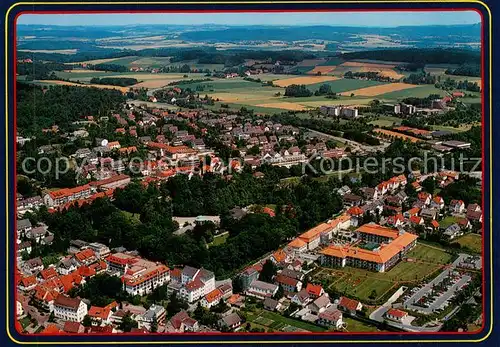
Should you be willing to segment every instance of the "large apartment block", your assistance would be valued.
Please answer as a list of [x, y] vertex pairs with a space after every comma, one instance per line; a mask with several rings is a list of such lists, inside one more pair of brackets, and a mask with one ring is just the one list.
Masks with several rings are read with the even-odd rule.
[[166, 265], [156, 262], [149, 261], [141, 258], [124, 253], [117, 253], [109, 256], [105, 259], [110, 271], [118, 271], [122, 277], [123, 286], [125, 291], [132, 295], [146, 295], [152, 292], [156, 287], [161, 286], [169, 282], [170, 278], [170, 273], [169, 269]]
[[367, 269], [373, 271], [382, 272], [386, 271], [399, 262], [407, 252], [415, 246], [418, 236], [413, 234], [404, 232], [400, 233], [396, 230], [386, 228], [373, 224], [367, 224], [355, 230], [359, 236], [358, 240], [355, 244], [347, 246], [331, 246], [320, 251], [322, 265], [334, 267], [342, 267], [349, 266]]
[[90, 197], [95, 191], [89, 184], [85, 185], [72, 188], [65, 188], [49, 192], [44, 195], [43, 199], [46, 206], [51, 207], [57, 206], [73, 201]]

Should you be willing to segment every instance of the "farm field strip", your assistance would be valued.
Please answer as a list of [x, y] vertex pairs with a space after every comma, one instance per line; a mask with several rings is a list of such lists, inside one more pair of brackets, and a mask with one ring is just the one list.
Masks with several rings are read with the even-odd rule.
[[354, 95], [365, 96], [376, 96], [391, 92], [403, 90], [412, 89], [418, 87], [415, 85], [404, 83], [390, 83], [388, 84], [368, 87], [344, 92], [342, 95], [350, 95], [352, 92]]
[[324, 82], [328, 81], [332, 81], [338, 79], [337, 77], [331, 76], [299, 76], [301, 77], [290, 78], [278, 80], [273, 82], [276, 85], [280, 87], [286, 87], [291, 85], [294, 84], [300, 85], [301, 84], [307, 85]]
[[421, 139], [411, 136], [410, 136], [397, 132], [384, 129], [377, 128], [373, 130], [373, 131], [381, 134], [393, 137], [400, 138], [404, 140], [409, 140], [414, 143], [423, 141]]

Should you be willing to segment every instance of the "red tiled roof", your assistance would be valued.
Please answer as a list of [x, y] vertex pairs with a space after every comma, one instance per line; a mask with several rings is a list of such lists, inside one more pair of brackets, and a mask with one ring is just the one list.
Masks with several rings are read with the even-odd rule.
[[357, 308], [360, 302], [346, 297], [341, 296], [339, 303], [339, 306], [343, 307], [348, 310], [351, 311], [356, 311]]
[[323, 289], [321, 285], [316, 285], [309, 283], [308, 283], [306, 287], [306, 290], [308, 294], [313, 295], [318, 297], [320, 296]]
[[390, 309], [387, 311], [387, 315], [390, 315], [396, 317], [401, 318], [405, 317], [408, 313], [404, 311], [396, 309]]
[[40, 272], [41, 277], [45, 280], [47, 280], [58, 276], [58, 274], [54, 267], [50, 267], [46, 269], [45, 269]]

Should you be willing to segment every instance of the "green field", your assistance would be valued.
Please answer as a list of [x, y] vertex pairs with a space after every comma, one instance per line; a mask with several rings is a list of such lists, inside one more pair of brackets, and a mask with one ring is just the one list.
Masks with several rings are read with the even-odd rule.
[[445, 96], [446, 92], [442, 90], [437, 88], [433, 85], [423, 85], [413, 88], [391, 92], [383, 94], [377, 97], [384, 100], [400, 100], [409, 97], [416, 97], [423, 98], [428, 96], [431, 94], [437, 94], [441, 96]]
[[397, 117], [391, 116], [379, 116], [377, 120], [371, 121], [370, 124], [380, 127], [389, 127], [393, 126], [394, 123], [399, 124], [401, 123], [401, 119]]
[[288, 326], [294, 327], [296, 328], [313, 332], [321, 332], [326, 330], [325, 328], [306, 322], [293, 319], [283, 316], [277, 313], [267, 311], [263, 311], [259, 317], [263, 317], [274, 322], [269, 327], [275, 330], [280, 330]]
[[209, 247], [213, 246], [217, 246], [222, 244], [225, 243], [229, 236], [229, 233], [226, 233], [221, 235], [215, 236], [212, 242], [208, 244]]
[[452, 254], [448, 253], [443, 249], [428, 245], [419, 243], [416, 247], [407, 254], [407, 258], [412, 258], [428, 262], [436, 264], [445, 264], [449, 263], [452, 259]]
[[388, 84], [387, 83], [369, 80], [349, 79], [339, 79], [336, 80], [319, 83], [308, 85], [307, 88], [314, 92], [319, 89], [321, 85], [325, 84], [330, 85], [333, 93], [339, 93], [378, 85]]
[[267, 331], [284, 331], [288, 332], [299, 331], [322, 332], [327, 330], [326, 329], [311, 323], [306, 322], [286, 317], [278, 313], [268, 311], [258, 308], [255, 305], [249, 304], [243, 310], [248, 322], [251, 323], [251, 326], [261, 328]]
[[459, 243], [461, 247], [465, 247], [476, 253], [482, 253], [482, 239], [481, 235], [475, 234], [470, 233], [463, 236], [454, 241], [458, 243]]
[[368, 324], [364, 322], [357, 320], [354, 319], [345, 315], [343, 315], [343, 320], [346, 324], [346, 331], [349, 332], [379, 332], [383, 330], [380, 330], [376, 327]]

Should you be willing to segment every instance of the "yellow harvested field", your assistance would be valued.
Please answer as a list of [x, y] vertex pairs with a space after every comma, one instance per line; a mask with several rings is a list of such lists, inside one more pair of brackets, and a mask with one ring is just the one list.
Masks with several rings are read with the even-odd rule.
[[379, 64], [371, 63], [359, 62], [349, 61], [341, 64], [340, 66], [358, 67], [373, 68], [378, 69], [391, 69], [396, 67], [396, 65], [392, 64]]
[[128, 92], [130, 87], [123, 87], [110, 85], [90, 84], [80, 84], [71, 82], [55, 80], [39, 80], [36, 82], [40, 82], [45, 84], [58, 85], [76, 86], [79, 87], [94, 87], [104, 89], [115, 89], [120, 91], [124, 93]]
[[296, 111], [302, 111], [307, 109], [302, 105], [296, 103], [288, 102], [277, 102], [275, 103], [271, 103], [261, 104], [255, 105], [259, 107], [272, 108], [282, 109]]
[[396, 70], [388, 69], [384, 69], [376, 71], [380, 73], [380, 75], [394, 79], [400, 79], [405, 77], [405, 75], [400, 74], [395, 71]]
[[413, 143], [423, 141], [418, 138], [410, 136], [400, 133], [383, 129], [378, 128], [373, 131], [387, 136], [388, 136], [400, 138], [404, 140], [409, 140]]
[[307, 85], [325, 82], [327, 81], [331, 81], [339, 79], [338, 77], [330, 76], [300, 76], [302, 77], [297, 77], [279, 80], [273, 81], [273, 84], [276, 85], [280, 87], [285, 87], [289, 86], [293, 84], [299, 85], [304, 84], [302, 85]]
[[387, 84], [374, 86], [353, 90], [348, 91], [341, 93], [341, 95], [348, 96], [352, 94], [356, 96], [376, 96], [378, 95], [396, 91], [415, 88], [419, 86], [415, 85], [404, 83], [391, 83]]
[[335, 70], [336, 66], [317, 66], [312, 70], [307, 73], [310, 74], [316, 74], [319, 72], [322, 74], [327, 74], [334, 70]]

